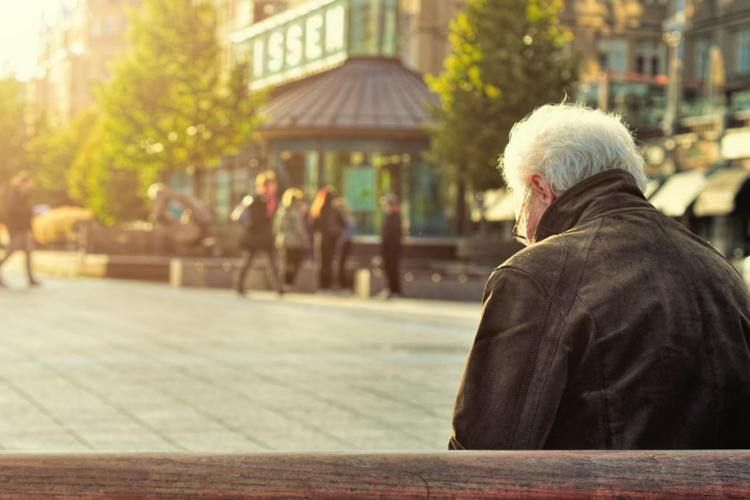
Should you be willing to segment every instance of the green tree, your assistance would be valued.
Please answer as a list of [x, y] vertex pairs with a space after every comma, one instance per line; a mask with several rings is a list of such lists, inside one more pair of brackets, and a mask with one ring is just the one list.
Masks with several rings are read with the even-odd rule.
[[573, 37], [559, 22], [558, 14], [562, 6], [562, 0], [467, 0], [465, 10], [452, 21], [450, 37], [453, 53], [445, 61], [445, 70], [437, 77], [427, 77], [427, 84], [440, 96], [441, 106], [434, 106], [432, 111], [438, 123], [433, 134], [432, 154], [436, 161], [452, 167], [459, 180], [478, 190], [499, 187], [503, 180], [493, 168], [506, 145], [513, 125], [537, 107], [550, 102], [561, 102], [569, 92], [575, 77], [576, 58], [569, 54], [565, 46]]
[[144, 201], [145, 191], [140, 177], [141, 171], [115, 168], [104, 141], [103, 124], [101, 119], [93, 124], [91, 132], [78, 150], [66, 177], [68, 192], [72, 199], [92, 210], [97, 219], [107, 224], [143, 219], [147, 217], [149, 212]]
[[17, 80], [13, 74], [0, 75], [0, 190], [16, 172], [28, 167], [28, 157], [26, 149], [27, 141], [26, 125], [24, 119], [24, 111], [25, 101], [24, 97], [25, 87], [23, 83]]
[[163, 177], [170, 172], [183, 171], [189, 168], [215, 165], [222, 154], [234, 152], [247, 143], [256, 127], [258, 98], [248, 93], [245, 77], [247, 69], [240, 64], [230, 73], [221, 71], [219, 47], [216, 38], [216, 12], [211, 0], [143, 0], [139, 10], [131, 12], [131, 28], [128, 36], [131, 47], [127, 55], [112, 64], [113, 78], [101, 87], [98, 98], [104, 114], [102, 134], [103, 150], [114, 168], [138, 170], [142, 183], [149, 183]]
[[68, 195], [67, 179], [75, 157], [86, 142], [99, 118], [99, 112], [93, 108], [83, 112], [66, 125], [53, 125], [43, 115], [38, 121], [35, 135], [28, 141], [29, 160], [32, 165], [36, 182], [36, 196], [39, 200], [54, 206], [70, 204], [71, 200]]

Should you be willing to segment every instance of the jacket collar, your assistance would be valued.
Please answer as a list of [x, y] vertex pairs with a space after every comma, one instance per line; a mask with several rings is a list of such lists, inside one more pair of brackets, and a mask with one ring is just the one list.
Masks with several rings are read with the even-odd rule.
[[646, 199], [639, 188], [635, 179], [631, 174], [623, 170], [616, 169], [607, 171], [597, 174], [578, 183], [555, 199], [542, 216], [534, 236], [533, 242], [539, 242], [551, 236], [565, 232], [584, 222], [618, 211], [636, 209], [656, 210]]

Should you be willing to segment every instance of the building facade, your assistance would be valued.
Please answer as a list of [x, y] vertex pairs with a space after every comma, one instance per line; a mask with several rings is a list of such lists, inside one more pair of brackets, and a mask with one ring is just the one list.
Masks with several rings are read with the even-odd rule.
[[39, 110], [45, 110], [53, 123], [64, 124], [94, 102], [94, 88], [110, 76], [108, 65], [117, 54], [127, 49], [125, 34], [127, 27], [127, 8], [137, 6], [137, 0], [59, 0], [45, 10], [41, 30], [37, 73], [32, 83], [32, 95]]
[[[676, 126], [671, 134], [644, 147], [654, 178], [663, 182], [652, 198], [653, 204], [680, 221], [740, 267], [749, 267], [742, 264], [750, 252], [750, 125], [750, 4], [745, 0], [672, 0], [670, 7], [673, 33], [678, 33], [676, 46], [679, 90], [676, 102]], [[649, 151], [655, 152], [656, 162], [650, 160]]]
[[620, 113], [642, 139], [659, 134], [666, 109], [668, 62], [668, 47], [663, 38], [663, 24], [668, 15], [668, 0], [633, 0], [622, 2], [595, 0], [566, 0], [561, 20], [573, 33], [572, 49], [580, 58], [578, 92], [577, 99], [594, 107]]

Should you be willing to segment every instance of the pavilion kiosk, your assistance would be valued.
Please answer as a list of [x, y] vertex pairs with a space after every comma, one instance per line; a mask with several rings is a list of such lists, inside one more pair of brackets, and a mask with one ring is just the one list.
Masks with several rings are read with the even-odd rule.
[[450, 215], [448, 183], [436, 166], [425, 158], [430, 145], [427, 127], [432, 121], [426, 104], [438, 102], [420, 75], [404, 67], [398, 59], [397, 0], [314, 0], [237, 32], [233, 36], [237, 58], [248, 62], [250, 87], [254, 91], [269, 89], [269, 100], [261, 110], [265, 117], [259, 131], [265, 157], [257, 162], [277, 171], [280, 188], [300, 187], [310, 201], [322, 186], [333, 186], [338, 195], [345, 197], [353, 210], [359, 235], [378, 234], [383, 216], [380, 197], [392, 192], [400, 197], [410, 236], [445, 236], [452, 231], [447, 221]]

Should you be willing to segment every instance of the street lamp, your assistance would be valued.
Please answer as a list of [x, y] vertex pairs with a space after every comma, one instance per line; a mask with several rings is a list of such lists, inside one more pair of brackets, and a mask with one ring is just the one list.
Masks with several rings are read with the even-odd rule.
[[665, 135], [670, 138], [674, 136], [678, 129], [680, 108], [680, 104], [682, 97], [682, 82], [683, 34], [686, 25], [685, 0], [674, 0], [674, 14], [663, 23], [664, 32], [663, 39], [669, 47], [669, 75], [667, 108], [664, 119], [663, 128]]
[[681, 81], [682, 71], [682, 42], [682, 33], [678, 30], [672, 30], [664, 33], [663, 39], [669, 47], [669, 57], [670, 61], [667, 100], [667, 107], [663, 124], [663, 129], [666, 136], [671, 137], [677, 133], [682, 89]]

